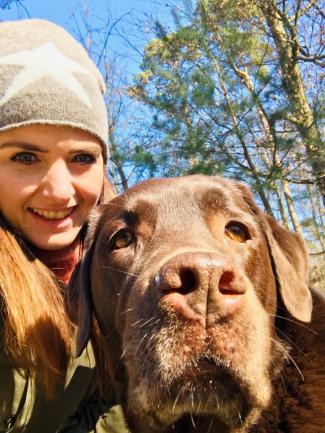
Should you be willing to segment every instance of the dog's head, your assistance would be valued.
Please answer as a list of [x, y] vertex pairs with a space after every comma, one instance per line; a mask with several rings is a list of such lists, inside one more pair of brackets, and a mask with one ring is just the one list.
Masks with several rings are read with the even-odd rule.
[[210, 418], [218, 428], [232, 428], [252, 422], [258, 412], [268, 405], [272, 390], [271, 382], [280, 366], [285, 350], [275, 332], [275, 319], [277, 315], [308, 322], [311, 316], [311, 298], [308, 286], [308, 261], [304, 244], [299, 236], [290, 232], [259, 210], [247, 188], [240, 184], [217, 177], [192, 176], [174, 179], [150, 180], [137, 186], [98, 209], [91, 219], [85, 255], [73, 278], [72, 287], [79, 292], [79, 320], [78, 351], [82, 350], [89, 336], [91, 317], [94, 311], [107, 342], [116, 370], [117, 380], [123, 380], [126, 387], [127, 404], [131, 422], [142, 431], [160, 431], [192, 414]]

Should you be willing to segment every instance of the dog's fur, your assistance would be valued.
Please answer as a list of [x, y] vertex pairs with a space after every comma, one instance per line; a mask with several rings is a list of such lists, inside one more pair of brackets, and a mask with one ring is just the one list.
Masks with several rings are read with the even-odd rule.
[[[192, 176], [174, 179], [152, 180], [142, 183], [98, 209], [89, 223], [88, 248], [81, 264], [75, 273], [70, 290], [79, 292], [79, 323], [78, 346], [79, 353], [88, 341], [93, 309], [106, 340], [113, 368], [113, 380], [123, 385], [122, 402], [131, 431], [137, 433], [254, 433], [324, 433], [325, 385], [324, 299], [320, 293], [308, 289], [308, 259], [304, 243], [298, 235], [289, 232], [257, 208], [249, 190], [243, 185], [217, 177]], [[248, 239], [240, 243], [227, 236], [227, 225], [240, 222]], [[119, 249], [114, 246], [115, 238], [126, 228], [134, 236], [130, 245]]]

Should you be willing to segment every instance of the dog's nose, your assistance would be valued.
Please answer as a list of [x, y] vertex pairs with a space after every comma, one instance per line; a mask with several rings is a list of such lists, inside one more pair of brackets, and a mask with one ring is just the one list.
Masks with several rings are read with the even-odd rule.
[[155, 279], [155, 284], [161, 295], [163, 303], [176, 312], [186, 318], [193, 319], [203, 320], [208, 324], [227, 316], [236, 313], [244, 301], [247, 284], [244, 274], [233, 265], [232, 265], [217, 255], [210, 253], [182, 253], [172, 258], [164, 265]]

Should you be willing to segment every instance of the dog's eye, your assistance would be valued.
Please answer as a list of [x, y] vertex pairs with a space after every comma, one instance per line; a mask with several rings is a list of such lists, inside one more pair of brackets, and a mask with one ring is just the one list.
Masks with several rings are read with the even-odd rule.
[[238, 222], [229, 222], [225, 228], [225, 234], [231, 239], [237, 242], [243, 243], [250, 239], [249, 233], [247, 228], [242, 224]]
[[126, 229], [122, 229], [117, 232], [113, 237], [111, 241], [111, 245], [112, 249], [119, 249], [126, 248], [133, 242], [134, 238], [133, 233]]

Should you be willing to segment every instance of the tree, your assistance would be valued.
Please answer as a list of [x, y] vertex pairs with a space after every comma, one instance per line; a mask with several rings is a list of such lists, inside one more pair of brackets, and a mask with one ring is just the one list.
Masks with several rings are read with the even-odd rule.
[[[315, 225], [315, 221], [302, 213], [301, 206], [305, 206], [306, 196], [306, 186], [310, 187], [317, 178], [311, 159], [310, 147], [296, 120], [296, 111], [284, 84], [280, 60], [275, 41], [269, 29], [260, 4], [253, 1], [228, 1], [219, 2], [211, 1], [184, 2], [184, 7], [174, 13], [175, 29], [167, 32], [161, 23], [156, 23], [156, 38], [146, 46], [142, 63], [142, 70], [130, 90], [130, 94], [147, 105], [153, 112], [151, 125], [156, 135], [156, 146], [152, 150], [152, 157], [156, 162], [159, 171], [166, 175], [196, 172], [221, 173], [249, 182], [257, 193], [263, 206], [270, 214], [279, 212], [284, 224], [300, 232], [309, 225]], [[312, 69], [314, 75], [319, 73], [321, 55], [313, 53], [314, 62], [308, 61], [308, 67], [299, 72], [306, 90], [305, 95], [315, 117], [315, 127], [318, 131], [320, 98], [319, 87], [309, 86], [306, 78]], [[308, 12], [297, 4], [304, 27], [309, 19]], [[315, 153], [319, 162], [322, 152], [320, 141]]]
[[[262, 12], [273, 39], [282, 73], [282, 84], [291, 105], [290, 110], [291, 111], [289, 119], [297, 128], [304, 141], [305, 146], [316, 183], [322, 195], [325, 206], [325, 145], [322, 141], [320, 132], [314, 114], [307, 97], [303, 80], [299, 65], [299, 61], [312, 61], [319, 65], [325, 59], [325, 55], [318, 53], [310, 55], [309, 49], [301, 46], [299, 38], [299, 22], [305, 15], [308, 12], [315, 7], [318, 13], [317, 2], [312, 0], [306, 2], [300, 1], [288, 2], [282, 1], [278, 3], [273, 0], [258, 0], [257, 3]], [[293, 12], [292, 16], [289, 12]]]
[[[105, 99], [108, 118], [108, 129], [107, 134], [110, 151], [108, 169], [110, 178], [117, 191], [122, 191], [127, 189], [129, 185], [130, 170], [128, 169], [127, 162], [130, 150], [128, 143], [131, 138], [132, 133], [128, 127], [129, 103], [129, 98], [126, 91], [127, 85], [126, 78], [121, 71], [123, 68], [122, 63], [125, 59], [122, 58], [111, 49], [112, 41], [115, 38], [118, 27], [129, 14], [129, 12], [113, 20], [108, 12], [100, 17], [96, 16], [88, 3], [84, 2], [83, 4], [77, 4], [70, 14], [70, 18], [73, 23], [73, 30], [76, 37], [85, 48], [90, 56], [101, 72], [105, 82], [106, 90]], [[128, 130], [128, 135], [126, 139], [125, 130]]]

